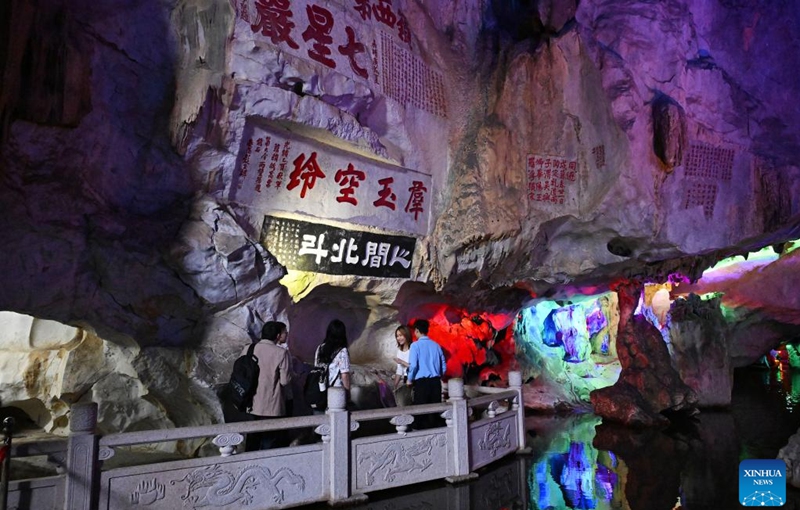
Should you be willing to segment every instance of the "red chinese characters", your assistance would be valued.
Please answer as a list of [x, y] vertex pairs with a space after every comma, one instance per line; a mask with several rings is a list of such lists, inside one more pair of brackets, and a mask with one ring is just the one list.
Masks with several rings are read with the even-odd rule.
[[325, 175], [320, 168], [317, 162], [317, 152], [313, 151], [307, 159], [303, 152], [293, 161], [294, 168], [289, 177], [289, 182], [286, 187], [287, 190], [292, 190], [302, 183], [303, 184], [300, 195], [301, 198], [305, 198], [307, 190], [314, 188], [317, 178], [325, 178]]
[[386, 207], [394, 211], [396, 207], [396, 195], [390, 186], [395, 180], [391, 177], [388, 177], [378, 180], [378, 183], [383, 187], [378, 192], [379, 198], [372, 203], [376, 207]]
[[284, 177], [286, 169], [287, 161], [289, 153], [290, 143], [287, 139], [283, 144], [283, 147], [281, 151], [281, 159], [278, 173], [277, 173], [275, 185], [276, 188], [280, 188], [283, 182]]
[[529, 155], [527, 159], [527, 165], [528, 188], [527, 193], [530, 201], [541, 202], [547, 202], [561, 205], [565, 203], [565, 180], [574, 182], [577, 178], [577, 162], [555, 157]]
[[373, 6], [373, 14], [376, 21], [382, 23], [390, 28], [394, 28], [398, 18], [392, 9], [392, 0], [378, 0]]
[[418, 218], [420, 213], [424, 213], [424, 200], [427, 189], [422, 181], [413, 181], [411, 186], [408, 190], [410, 193], [409, 199], [405, 207], [406, 212], [414, 214], [415, 222]]
[[333, 41], [331, 34], [334, 24], [334, 19], [330, 11], [315, 4], [310, 4], [306, 9], [309, 22], [308, 26], [302, 35], [303, 40], [307, 42], [311, 40], [315, 41], [307, 52], [310, 58], [327, 66], [334, 69], [336, 68], [336, 64], [334, 60], [330, 58], [331, 50], [329, 47]]
[[338, 50], [340, 53], [348, 58], [351, 68], [356, 74], [366, 79], [368, 78], [368, 71], [357, 64], [355, 56], [360, 53], [365, 53], [365, 46], [356, 40], [355, 32], [353, 28], [348, 25], [345, 30], [348, 38], [347, 44], [338, 46]]
[[369, 0], [355, 0], [354, 10], [356, 10], [364, 21], [371, 19], [372, 13], [372, 6]]
[[355, 190], [359, 185], [360, 182], [365, 180], [366, 176], [364, 172], [356, 169], [352, 163], [349, 163], [347, 169], [339, 169], [335, 175], [335, 182], [341, 186], [340, 195], [336, 197], [337, 202], [342, 203], [349, 203], [357, 206], [358, 202], [355, 196]]
[[400, 12], [397, 23], [398, 36], [404, 43], [410, 44], [411, 40], [411, 33], [408, 21], [404, 15]]
[[293, 49], [298, 49], [299, 45], [291, 38], [291, 31], [295, 27], [295, 23], [291, 19], [293, 16], [290, 0], [256, 0], [255, 7], [258, 16], [256, 22], [250, 26], [253, 32], [261, 32], [261, 34], [269, 38], [272, 43], [276, 45], [283, 42]]

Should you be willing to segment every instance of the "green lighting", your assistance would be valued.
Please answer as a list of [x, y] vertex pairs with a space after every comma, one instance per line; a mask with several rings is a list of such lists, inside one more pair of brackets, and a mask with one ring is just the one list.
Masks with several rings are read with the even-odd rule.
[[737, 318], [736, 312], [734, 308], [726, 306], [720, 302], [720, 309], [724, 319], [728, 322], [734, 322]]
[[702, 277], [712, 276], [716, 272], [722, 273], [726, 269], [731, 269], [743, 264], [754, 265], [765, 265], [779, 259], [779, 254], [775, 252], [772, 246], [767, 246], [756, 252], [750, 252], [746, 258], [740, 255], [726, 258], [720, 261], [712, 267], [704, 271]]

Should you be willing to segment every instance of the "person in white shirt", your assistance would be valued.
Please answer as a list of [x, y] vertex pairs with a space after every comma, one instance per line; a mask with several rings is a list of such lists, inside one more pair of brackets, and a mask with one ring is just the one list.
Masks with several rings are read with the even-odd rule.
[[397, 349], [396, 354], [393, 360], [396, 364], [396, 371], [393, 380], [395, 392], [401, 385], [405, 386], [408, 371], [410, 348], [412, 340], [410, 329], [406, 326], [399, 326], [395, 332], [395, 337], [397, 345]]
[[329, 366], [328, 377], [330, 386], [339, 387], [343, 387], [349, 392], [351, 384], [350, 373], [350, 362], [349, 353], [347, 349], [347, 341], [346, 328], [342, 320], [334, 319], [328, 325], [325, 338], [322, 343], [318, 347], [315, 353], [315, 366]]

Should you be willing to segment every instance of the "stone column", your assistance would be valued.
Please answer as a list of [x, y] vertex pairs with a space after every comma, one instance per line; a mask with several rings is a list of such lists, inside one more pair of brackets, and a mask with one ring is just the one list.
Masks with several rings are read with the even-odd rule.
[[367, 501], [367, 496], [363, 494], [351, 495], [350, 480], [351, 482], [350, 432], [358, 429], [358, 422], [351, 422], [350, 414], [346, 409], [347, 398], [345, 389], [341, 387], [330, 387], [327, 392], [329, 425], [330, 431], [328, 450], [328, 469], [329, 485], [328, 494], [330, 506], [350, 506]]
[[96, 435], [96, 429], [98, 408], [96, 403], [73, 404], [70, 411], [70, 435], [68, 439], [68, 445], [66, 465], [66, 475], [65, 508], [72, 510], [90, 510], [95, 509], [99, 490], [98, 478], [98, 439]]
[[448, 401], [453, 407], [445, 413], [449, 434], [453, 441], [454, 461], [454, 474], [445, 478], [450, 483], [458, 483], [475, 478], [479, 475], [470, 472], [469, 453], [469, 415], [467, 402], [464, 398], [464, 381], [460, 378], [452, 378], [448, 380]]
[[329, 456], [329, 503], [334, 504], [339, 504], [350, 496], [350, 484], [349, 469], [350, 465], [349, 424], [349, 414], [346, 409], [346, 389], [339, 387], [330, 387], [327, 392], [328, 404], [327, 414], [329, 418], [330, 427]]
[[518, 443], [518, 453], [528, 453], [532, 450], [526, 446], [525, 411], [522, 388], [522, 375], [520, 371], [509, 371], [508, 375], [509, 387], [517, 392], [517, 397], [515, 397], [512, 408], [516, 413], [516, 423]]

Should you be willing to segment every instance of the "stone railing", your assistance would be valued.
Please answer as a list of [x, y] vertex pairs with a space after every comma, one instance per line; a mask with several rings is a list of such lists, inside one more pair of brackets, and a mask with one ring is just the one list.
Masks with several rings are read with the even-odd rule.
[[[9, 483], [8, 509], [128, 510], [145, 506], [154, 509], [200, 508], [286, 508], [325, 500], [334, 506], [366, 499], [369, 492], [439, 479], [455, 483], [476, 477], [475, 470], [525, 448], [525, 435], [520, 372], [509, 372], [509, 388], [467, 400], [461, 379], [448, 380], [448, 401], [443, 403], [352, 412], [345, 410], [345, 391], [339, 388], [329, 389], [329, 410], [323, 415], [97, 436], [96, 432], [97, 404], [73, 405], [66, 451], [51, 445], [49, 455], [64, 459], [63, 475]], [[102, 470], [102, 462], [114, 456], [116, 449], [138, 445], [210, 437], [221, 455]], [[246, 433], [265, 431], [310, 428], [322, 439], [318, 443], [239, 453]], [[415, 416], [435, 414], [445, 421], [443, 426], [419, 430], [413, 428]], [[366, 436], [363, 431], [374, 423], [380, 432]], [[44, 450], [28, 445], [28, 454], [41, 455]], [[27, 453], [19, 448], [15, 453], [22, 456]]]

